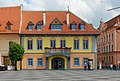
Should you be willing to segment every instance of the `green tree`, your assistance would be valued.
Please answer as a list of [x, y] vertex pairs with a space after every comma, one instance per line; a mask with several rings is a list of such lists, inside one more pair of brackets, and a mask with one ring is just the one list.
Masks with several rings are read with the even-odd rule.
[[15, 67], [15, 70], [17, 70], [17, 61], [21, 61], [24, 53], [24, 48], [19, 44], [15, 42], [10, 42], [9, 47], [9, 55], [10, 59], [13, 63]]

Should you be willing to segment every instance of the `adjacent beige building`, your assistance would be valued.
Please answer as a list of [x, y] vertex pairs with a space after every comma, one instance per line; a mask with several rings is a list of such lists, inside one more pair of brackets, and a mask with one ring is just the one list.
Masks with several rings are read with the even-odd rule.
[[20, 25], [21, 21], [20, 23], [21, 17], [21, 6], [16, 6], [14, 7], [2, 7], [0, 8], [0, 12], [3, 12], [1, 13], [0, 14], [0, 52], [1, 56], [0, 60], [1, 58], [0, 62], [1, 61], [0, 63], [4, 65], [9, 65], [10, 63], [10, 61], [8, 57], [9, 47], [9, 43], [12, 41], [19, 43], [20, 43], [20, 38], [19, 33]]

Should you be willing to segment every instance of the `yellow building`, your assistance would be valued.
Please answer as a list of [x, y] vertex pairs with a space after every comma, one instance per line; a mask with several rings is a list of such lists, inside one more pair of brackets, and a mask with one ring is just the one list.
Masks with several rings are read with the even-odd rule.
[[47, 11], [41, 12], [43, 11], [22, 11], [22, 25], [20, 35], [20, 40], [25, 50], [25, 53], [23, 57], [22, 64], [22, 69], [83, 69], [83, 67], [85, 63], [89, 63], [91, 69], [95, 69], [96, 67], [96, 38], [98, 34], [98, 32], [92, 26], [92, 24], [89, 24], [78, 17], [69, 11]]

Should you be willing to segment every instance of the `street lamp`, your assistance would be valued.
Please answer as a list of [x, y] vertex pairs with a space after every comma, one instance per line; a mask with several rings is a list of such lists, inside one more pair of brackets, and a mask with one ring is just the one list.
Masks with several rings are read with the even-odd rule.
[[116, 10], [114, 9], [119, 9], [120, 7], [116, 7], [114, 8], [109, 9], [106, 11]]

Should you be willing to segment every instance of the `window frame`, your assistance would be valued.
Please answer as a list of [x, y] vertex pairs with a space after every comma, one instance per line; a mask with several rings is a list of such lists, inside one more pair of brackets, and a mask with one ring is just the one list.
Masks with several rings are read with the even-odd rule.
[[[29, 40], [28, 38], [27, 42], [27, 50], [33, 50], [33, 45], [33, 40]], [[28, 42], [31, 41], [32, 43], [31, 42], [32, 45], [29, 46], [31, 46], [30, 49], [28, 45], [29, 43]]]
[[76, 30], [76, 24], [71, 24], [71, 28], [72, 30]]
[[[38, 50], [42, 50], [43, 48], [43, 41], [38, 39], [37, 40], [36, 44], [37, 43], [37, 51]], [[38, 40], [40, 42], [40, 46], [38, 46]], [[42, 48], [38, 48], [38, 47], [40, 47]]]
[[[33, 58], [27, 58], [27, 66], [34, 66], [34, 59]], [[29, 59], [33, 59], [31, 60], [31, 63], [29, 63]], [[31, 65], [31, 64], [33, 64]], [[30, 64], [30, 65], [29, 64]]]
[[37, 30], [42, 30], [42, 24], [37, 24], [36, 27]]
[[[83, 57], [82, 59], [82, 63], [84, 66], [84, 64], [89, 62], [89, 57]], [[84, 61], [84, 59], [86, 59], [87, 58], [87, 62]]]
[[50, 26], [51, 30], [62, 30], [62, 24], [51, 24]]
[[[37, 66], [41, 66], [45, 65], [43, 64], [44, 62], [42, 61], [44, 61], [42, 57], [38, 57], [37, 60], [36, 64], [37, 62]], [[40, 62], [42, 63], [40, 65], [38, 64], [39, 62], [38, 63], [39, 60], [38, 59], [42, 60]]]
[[[52, 48], [56, 48], [56, 40], [50, 40], [50, 47]], [[52, 43], [53, 43], [53, 44], [52, 45]]]
[[[74, 57], [73, 60], [73, 65], [76, 66], [80, 66], [80, 57]], [[76, 62], [75, 59], [78, 59]], [[77, 62], [79, 63], [76, 63]]]
[[[84, 40], [83, 38], [83, 50], [88, 50], [89, 49], [89, 40]], [[88, 44], [87, 47], [86, 45], [84, 49], [84, 41], [88, 41], [87, 44]]]
[[66, 47], [66, 40], [60, 40], [60, 47], [62, 48]]
[[33, 24], [28, 24], [28, 30], [33, 30]]
[[85, 30], [85, 24], [80, 24], [80, 30]]

